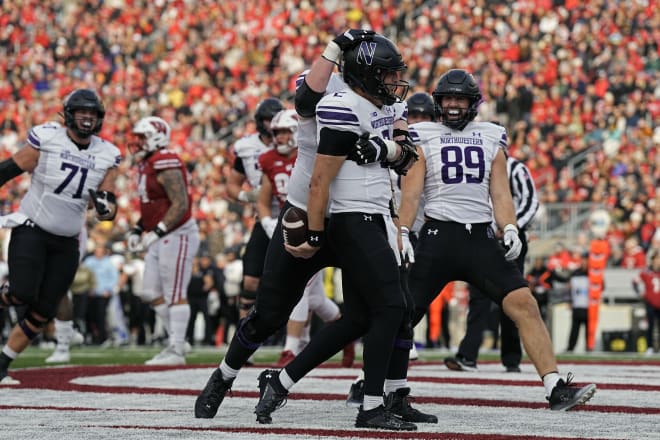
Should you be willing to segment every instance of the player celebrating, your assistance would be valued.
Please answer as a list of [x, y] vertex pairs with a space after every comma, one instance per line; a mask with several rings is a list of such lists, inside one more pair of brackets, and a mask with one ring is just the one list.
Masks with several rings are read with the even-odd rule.
[[56, 123], [48, 123], [33, 127], [28, 134], [27, 145], [8, 159], [0, 163], [0, 186], [26, 171], [32, 174], [31, 184], [21, 203], [18, 211], [2, 218], [1, 226], [13, 228], [8, 250], [9, 290], [0, 293], [0, 306], [25, 305], [26, 310], [23, 317], [12, 330], [0, 356], [0, 383], [14, 383], [8, 375], [8, 366], [43, 329], [46, 323], [56, 315], [57, 307], [72, 283], [79, 263], [79, 235], [84, 225], [88, 203], [94, 203], [99, 220], [112, 220], [116, 213], [116, 198], [113, 191], [117, 168], [121, 159], [119, 148], [96, 135], [101, 131], [106, 110], [95, 91], [88, 89], [77, 89], [65, 98], [63, 107], [64, 127]]
[[[410, 271], [409, 282], [416, 309], [413, 326], [423, 317], [429, 305], [446, 284], [453, 280], [463, 280], [473, 285], [498, 304], [517, 326], [526, 351], [543, 381], [552, 410], [566, 410], [590, 400], [596, 390], [594, 383], [581, 387], [570, 386], [570, 372], [566, 381], [559, 376], [551, 341], [535, 300], [521, 272], [514, 263], [522, 249], [506, 167], [504, 150], [507, 146], [506, 130], [501, 126], [485, 122], [474, 122], [481, 99], [479, 88], [473, 76], [464, 70], [456, 69], [447, 72], [439, 80], [433, 94], [439, 123], [419, 123], [411, 133], [414, 141], [418, 141], [421, 148], [420, 158], [402, 180], [402, 205], [400, 211], [401, 226], [409, 226], [414, 221], [421, 192], [425, 195], [425, 220], [415, 252], [415, 263]], [[499, 244], [491, 227], [493, 217], [503, 233], [504, 251]]]
[[131, 145], [132, 153], [138, 163], [138, 190], [141, 218], [129, 233], [127, 241], [129, 252], [146, 251], [142, 295], [142, 300], [149, 303], [163, 322], [169, 336], [169, 345], [145, 364], [149, 365], [178, 365], [185, 364], [184, 350], [186, 329], [190, 315], [190, 307], [187, 300], [187, 288], [192, 274], [192, 261], [199, 248], [199, 237], [197, 224], [191, 216], [191, 201], [188, 174], [184, 163], [174, 151], [168, 149], [171, 131], [168, 123], [159, 117], [150, 116], [139, 120], [133, 128], [134, 139]]

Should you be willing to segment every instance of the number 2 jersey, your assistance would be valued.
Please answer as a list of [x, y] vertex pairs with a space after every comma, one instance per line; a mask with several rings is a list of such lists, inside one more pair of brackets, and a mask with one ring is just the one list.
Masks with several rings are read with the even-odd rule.
[[77, 236], [84, 225], [89, 199], [88, 189], [97, 189], [104, 179], [107, 171], [118, 166], [121, 160], [120, 151], [115, 145], [97, 136], [91, 136], [91, 142], [87, 148], [79, 149], [66, 133], [66, 128], [56, 123], [48, 123], [32, 127], [27, 138], [28, 146], [39, 150], [40, 154], [37, 165], [32, 173], [30, 186], [20, 205], [19, 211], [27, 216], [37, 225], [44, 230], [55, 235], [70, 237]]
[[476, 122], [472, 121], [461, 131], [452, 129], [438, 122], [420, 122], [409, 126], [412, 141], [422, 149], [426, 164], [426, 177], [424, 183], [425, 215], [430, 218], [442, 221], [450, 221], [464, 224], [479, 223], [491, 223], [493, 218], [492, 207], [490, 201], [490, 180], [492, 163], [499, 149], [507, 149], [507, 135], [504, 127], [488, 122]]

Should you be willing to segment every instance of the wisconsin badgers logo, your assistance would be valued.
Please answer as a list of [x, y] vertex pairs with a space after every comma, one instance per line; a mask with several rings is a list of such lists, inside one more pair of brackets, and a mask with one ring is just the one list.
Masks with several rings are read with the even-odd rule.
[[155, 121], [153, 120], [149, 122], [156, 130], [159, 133], [166, 134], [167, 132], [167, 127], [164, 123], [160, 121]]

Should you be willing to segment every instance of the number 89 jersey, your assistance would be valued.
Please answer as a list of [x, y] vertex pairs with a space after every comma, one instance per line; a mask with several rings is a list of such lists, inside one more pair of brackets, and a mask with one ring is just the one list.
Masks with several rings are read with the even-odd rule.
[[37, 165], [32, 173], [30, 186], [20, 205], [19, 211], [26, 215], [37, 225], [46, 231], [56, 235], [70, 237], [77, 236], [83, 226], [89, 199], [88, 189], [97, 189], [102, 182], [108, 170], [118, 166], [121, 159], [119, 148], [97, 136], [91, 136], [91, 144], [84, 150], [79, 149], [66, 134], [66, 128], [56, 123], [47, 123], [31, 128], [27, 138], [28, 145], [38, 150], [40, 154]]
[[436, 220], [463, 223], [491, 223], [493, 218], [489, 189], [492, 163], [500, 148], [507, 149], [507, 136], [504, 127], [488, 122], [471, 122], [462, 130], [453, 130], [440, 123], [432, 122], [421, 122], [410, 125], [410, 133], [413, 143], [420, 146], [424, 155], [426, 166], [426, 174], [424, 186], [424, 195], [426, 199], [425, 215]]

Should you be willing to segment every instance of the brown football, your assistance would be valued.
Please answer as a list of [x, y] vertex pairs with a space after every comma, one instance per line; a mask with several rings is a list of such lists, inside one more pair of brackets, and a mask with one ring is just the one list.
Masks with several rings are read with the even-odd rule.
[[294, 206], [290, 206], [284, 213], [282, 219], [282, 227], [284, 242], [292, 246], [298, 246], [307, 240], [307, 216], [306, 211]]

